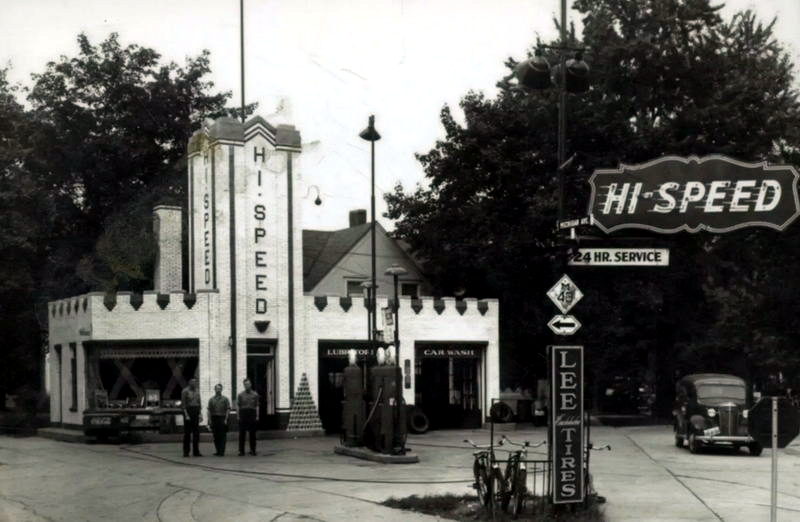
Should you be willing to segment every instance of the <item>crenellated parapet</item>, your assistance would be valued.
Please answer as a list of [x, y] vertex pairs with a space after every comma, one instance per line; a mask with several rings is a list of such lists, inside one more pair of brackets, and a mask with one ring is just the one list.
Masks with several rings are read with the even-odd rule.
[[171, 312], [189, 311], [193, 309], [199, 301], [203, 301], [212, 291], [201, 291], [197, 293], [178, 292], [160, 293], [153, 291], [147, 291], [140, 293], [122, 291], [113, 293], [93, 292], [73, 297], [48, 302], [48, 317], [50, 321], [62, 321], [95, 314], [131, 312], [156, 312], [160, 311]]
[[[430, 296], [425, 296], [418, 298], [413, 298], [403, 295], [399, 299], [399, 311], [411, 310], [416, 315], [427, 313], [433, 313], [439, 316], [454, 314], [459, 316], [472, 315], [485, 316], [492, 313], [497, 314], [499, 304], [497, 299], [482, 299], [470, 298], [458, 299], [454, 297], [435, 298]], [[352, 311], [358, 313], [369, 308], [369, 301], [362, 296], [345, 297], [337, 295], [323, 295], [319, 296], [306, 296], [318, 312], [325, 313], [347, 313]], [[378, 295], [376, 308], [380, 309], [393, 306], [394, 299]]]

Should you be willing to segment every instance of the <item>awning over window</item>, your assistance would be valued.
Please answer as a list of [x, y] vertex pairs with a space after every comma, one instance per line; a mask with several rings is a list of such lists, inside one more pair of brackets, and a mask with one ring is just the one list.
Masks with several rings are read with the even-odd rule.
[[194, 357], [198, 357], [198, 348], [195, 346], [145, 346], [125, 346], [123, 347], [103, 347], [99, 349], [99, 358], [104, 359], [122, 359], [145, 358], [173, 358]]

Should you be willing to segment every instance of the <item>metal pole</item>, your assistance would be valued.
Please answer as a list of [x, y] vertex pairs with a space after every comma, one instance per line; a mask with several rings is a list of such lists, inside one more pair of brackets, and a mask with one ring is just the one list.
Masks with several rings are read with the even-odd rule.
[[566, 120], [566, 91], [565, 87], [566, 77], [566, 59], [563, 47], [567, 46], [567, 32], [566, 28], [567, 20], [567, 11], [566, 0], [562, 0], [561, 5], [561, 21], [560, 26], [561, 48], [559, 55], [560, 65], [558, 117], [558, 149], [557, 156], [558, 180], [558, 220], [561, 221], [565, 219], [564, 173], [560, 166], [565, 162]]
[[771, 498], [770, 521], [775, 522], [777, 521], [777, 463], [778, 446], [777, 442], [778, 430], [778, 397], [773, 396], [771, 399], [772, 403], [772, 421], [771, 440], [772, 444], [771, 477]]
[[[394, 301], [393, 305], [394, 311], [394, 334], [395, 356], [395, 362], [397, 366], [397, 370], [396, 397], [395, 396], [396, 404], [395, 433], [400, 434], [400, 428], [399, 426], [401, 417], [400, 410], [402, 402], [402, 377], [400, 361], [399, 321], [399, 308], [398, 285], [398, 275], [393, 273], [394, 293]], [[400, 442], [399, 453], [404, 455], [404, 446], [402, 437], [398, 437]]]
[[240, 0], [240, 63], [241, 85], [241, 120], [243, 124], [245, 121], [245, 61], [244, 54], [245, 50], [244, 41], [244, 27], [243, 4], [244, 0]]
[[372, 318], [371, 330], [373, 339], [377, 329], [376, 326], [376, 306], [377, 296], [376, 273], [376, 240], [375, 233], [376, 220], [375, 213], [375, 141], [371, 141], [371, 214], [372, 218], [371, 227], [371, 280], [372, 284], [373, 298], [370, 304], [371, 308]]

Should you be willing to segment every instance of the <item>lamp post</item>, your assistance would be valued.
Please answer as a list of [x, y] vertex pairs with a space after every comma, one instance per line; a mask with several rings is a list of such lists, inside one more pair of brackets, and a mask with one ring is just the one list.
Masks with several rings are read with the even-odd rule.
[[370, 143], [371, 153], [371, 224], [370, 228], [371, 238], [371, 279], [373, 298], [370, 303], [372, 320], [371, 325], [372, 333], [369, 339], [373, 339], [377, 329], [376, 316], [376, 298], [377, 294], [376, 271], [376, 251], [375, 226], [376, 222], [375, 209], [375, 142], [381, 138], [374, 126], [374, 115], [370, 115], [368, 121], [368, 126], [359, 135], [359, 137]]
[[[400, 414], [400, 410], [402, 402], [402, 377], [400, 373], [400, 352], [399, 329], [399, 307], [398, 280], [400, 276], [407, 274], [407, 270], [398, 264], [394, 263], [385, 270], [384, 274], [392, 276], [393, 280], [394, 294], [393, 304], [394, 322], [394, 336], [395, 362], [397, 366], [397, 374], [395, 403], [396, 407], [395, 412], [395, 433], [399, 433]], [[402, 437], [398, 437], [400, 442], [398, 453], [405, 454], [404, 442]]]
[[[364, 281], [361, 285], [364, 291], [367, 307], [367, 340], [370, 341], [368, 345], [370, 349], [374, 347], [374, 343], [372, 343], [375, 331], [373, 327], [372, 316], [373, 318], [373, 292], [374, 284], [370, 281]], [[369, 355], [369, 348], [367, 352], [364, 358], [363, 384], [363, 389], [366, 390], [366, 386], [367, 360]]]
[[[573, 159], [566, 161], [566, 114], [567, 92], [578, 93], [587, 91], [589, 87], [588, 80], [589, 67], [582, 59], [583, 48], [570, 48], [567, 44], [567, 9], [566, 0], [561, 0], [560, 41], [557, 46], [538, 46], [531, 59], [522, 62], [515, 68], [515, 74], [521, 86], [530, 89], [546, 89], [552, 84], [558, 88], [557, 174], [558, 178], [558, 213], [556, 231], [560, 230], [557, 224], [565, 219], [565, 186], [564, 173]], [[558, 51], [559, 63], [551, 73], [549, 64], [542, 54], [540, 47]], [[548, 430], [548, 458], [552, 459], [552, 450], [553, 444], [551, 431]], [[566, 52], [575, 52], [574, 58], [567, 60]], [[562, 256], [562, 262], [566, 266], [566, 256]], [[552, 411], [552, 404], [548, 404], [548, 411]], [[553, 344], [559, 344], [557, 338]], [[557, 242], [560, 243], [560, 234]]]
[[[565, 217], [565, 191], [564, 172], [568, 166], [566, 160], [566, 118], [567, 92], [578, 93], [587, 91], [589, 87], [588, 82], [589, 66], [583, 61], [582, 48], [572, 48], [567, 45], [567, 11], [566, 0], [561, 0], [560, 43], [556, 46], [538, 46], [559, 51], [559, 64], [554, 67], [551, 75], [550, 66], [538, 47], [531, 59], [521, 62], [515, 70], [515, 74], [521, 86], [531, 89], [544, 89], [553, 84], [559, 89], [557, 150], [558, 200], [558, 221], [562, 221]], [[566, 51], [576, 52], [573, 59], [567, 59]]]

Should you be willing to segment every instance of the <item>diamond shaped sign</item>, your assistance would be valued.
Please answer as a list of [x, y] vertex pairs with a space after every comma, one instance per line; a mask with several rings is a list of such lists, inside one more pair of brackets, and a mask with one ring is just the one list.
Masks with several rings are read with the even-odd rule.
[[571, 308], [583, 297], [582, 293], [572, 280], [565, 274], [547, 293], [547, 295], [560, 311], [564, 314], [568, 313]]

